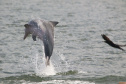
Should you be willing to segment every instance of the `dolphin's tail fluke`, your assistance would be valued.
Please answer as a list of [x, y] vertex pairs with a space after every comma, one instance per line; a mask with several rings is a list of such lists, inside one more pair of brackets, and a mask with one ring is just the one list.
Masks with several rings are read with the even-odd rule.
[[46, 66], [49, 66], [50, 64], [49, 57], [47, 55], [46, 60]]

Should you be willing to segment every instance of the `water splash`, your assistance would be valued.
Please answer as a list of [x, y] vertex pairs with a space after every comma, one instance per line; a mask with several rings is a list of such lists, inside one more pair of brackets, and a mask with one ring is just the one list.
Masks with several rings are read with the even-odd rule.
[[50, 66], [46, 66], [45, 63], [46, 60], [44, 54], [44, 50], [43, 52], [44, 48], [43, 45], [41, 50], [41, 47], [36, 44], [37, 45], [33, 45], [31, 49], [32, 54], [31, 52], [32, 57], [31, 55], [32, 65], [33, 63], [32, 67], [33, 67], [36, 74], [37, 75], [42, 76], [51, 75], [55, 75], [56, 73], [53, 63], [52, 63], [50, 59]]
[[[31, 55], [32, 64], [34, 65], [31, 65], [34, 70], [34, 73], [35, 71], [36, 75], [41, 76], [56, 75], [58, 73], [73, 71], [77, 71], [79, 73], [85, 73], [85, 72], [78, 70], [74, 68], [70, 65], [70, 63], [61, 52], [63, 51], [59, 51], [54, 49], [53, 53], [50, 59], [50, 66], [46, 66], [46, 61], [44, 53], [44, 47], [41, 41], [39, 39], [33, 46], [32, 44], [31, 53], [32, 57]], [[40, 47], [41, 46], [43, 47]]]
[[[41, 76], [40, 77], [59, 74], [65, 75], [63, 74], [87, 74], [87, 72], [85, 72], [79, 69], [75, 69], [75, 68], [71, 66], [69, 62], [61, 52], [57, 50], [54, 50], [53, 54], [50, 59], [50, 66], [46, 66], [46, 61], [44, 53], [44, 45], [43, 47], [42, 43], [39, 43], [42, 41], [37, 41], [35, 45], [32, 45], [31, 51], [31, 55], [32, 65], [31, 65], [33, 69], [37, 76]], [[41, 45], [42, 47], [39, 46]]]
[[[36, 56], [37, 57], [37, 60], [36, 60], [36, 68], [35, 71], [37, 75], [42, 76], [43, 74], [44, 76], [48, 76], [48, 75], [55, 75], [56, 74], [55, 68], [54, 67], [50, 59], [50, 65], [48, 66], [45, 65], [45, 62], [46, 61], [43, 55], [43, 59], [42, 60], [41, 59], [38, 59], [38, 56]], [[41, 62], [39, 62], [43, 60], [43, 63]], [[39, 60], [40, 60], [40, 61]]]
[[65, 57], [60, 51], [56, 50], [53, 52], [53, 56], [51, 57], [51, 61], [52, 60], [54, 65], [57, 72], [57, 73], [61, 72], [65, 72], [69, 71], [69, 67], [70, 67], [68, 62]]

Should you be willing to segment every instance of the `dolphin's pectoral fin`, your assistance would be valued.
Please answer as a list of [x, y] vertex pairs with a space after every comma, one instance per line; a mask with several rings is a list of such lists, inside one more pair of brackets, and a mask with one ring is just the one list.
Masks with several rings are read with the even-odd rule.
[[32, 35], [33, 40], [36, 41], [36, 36], [34, 35]]
[[50, 21], [54, 27], [60, 22], [54, 21]]

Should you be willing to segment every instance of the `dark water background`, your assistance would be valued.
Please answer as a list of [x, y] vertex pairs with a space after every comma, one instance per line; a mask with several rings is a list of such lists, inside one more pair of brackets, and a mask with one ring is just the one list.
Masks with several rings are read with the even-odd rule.
[[[105, 34], [111, 39], [115, 42], [119, 44], [126, 44], [126, 0], [26, 0], [0, 0], [0, 83], [3, 84], [117, 84], [121, 81], [126, 81], [126, 51], [122, 51], [117, 49], [112, 48], [103, 42], [103, 39], [101, 38], [101, 34]], [[58, 21], [59, 23], [55, 29], [55, 45], [53, 54], [51, 58], [51, 62], [52, 62], [50, 67], [45, 67], [43, 48], [43, 43], [38, 39], [37, 42], [33, 42], [30, 35], [24, 42], [23, 38], [24, 34], [24, 24], [31, 20], [36, 18], [41, 19], [54, 21]], [[126, 50], [126, 47], [122, 48]]]

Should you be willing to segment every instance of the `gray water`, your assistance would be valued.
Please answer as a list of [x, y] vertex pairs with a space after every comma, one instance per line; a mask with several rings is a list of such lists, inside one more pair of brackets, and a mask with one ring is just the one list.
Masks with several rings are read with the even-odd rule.
[[[118, 44], [126, 44], [126, 0], [0, 0], [0, 83], [3, 84], [118, 84], [118, 82], [126, 81], [126, 51], [122, 51], [118, 49], [113, 48], [104, 43], [101, 34], [105, 34], [113, 41]], [[23, 40], [24, 32], [24, 24], [28, 23], [30, 20], [38, 18], [36, 19], [42, 19], [50, 21], [58, 21], [59, 23], [55, 29], [55, 44], [53, 54], [51, 58], [51, 65], [48, 67], [45, 66], [45, 62], [43, 49], [43, 45], [41, 40], [37, 39], [37, 42], [33, 42], [33, 41], [30, 35], [26, 40]], [[126, 46], [122, 48], [126, 50]]]

